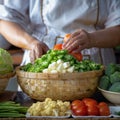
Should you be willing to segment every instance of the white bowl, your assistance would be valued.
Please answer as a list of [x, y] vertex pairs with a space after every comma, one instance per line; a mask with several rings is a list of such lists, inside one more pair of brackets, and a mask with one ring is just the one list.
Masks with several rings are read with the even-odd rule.
[[116, 105], [120, 105], [120, 93], [116, 92], [113, 92], [102, 89], [98, 87], [98, 88], [102, 94], [107, 100]]

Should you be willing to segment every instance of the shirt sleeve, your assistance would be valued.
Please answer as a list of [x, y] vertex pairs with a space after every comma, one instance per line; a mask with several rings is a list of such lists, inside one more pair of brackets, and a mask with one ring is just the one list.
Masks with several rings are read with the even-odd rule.
[[108, 17], [107, 18], [105, 25], [106, 28], [115, 26], [120, 25], [120, 0], [106, 0], [107, 4]]
[[21, 26], [25, 28], [24, 26], [25, 26], [29, 23], [28, 10], [29, 0], [4, 0], [4, 5], [0, 5], [0, 12], [1, 10], [0, 15], [0, 19], [1, 19], [17, 23], [21, 25]]

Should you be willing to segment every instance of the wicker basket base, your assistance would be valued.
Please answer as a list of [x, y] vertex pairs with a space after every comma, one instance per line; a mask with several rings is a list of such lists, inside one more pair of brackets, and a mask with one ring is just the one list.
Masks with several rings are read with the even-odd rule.
[[19, 70], [19, 67], [16, 72], [17, 76], [18, 83], [19, 83], [23, 91], [32, 98], [41, 101], [48, 97], [54, 99], [52, 100], [56, 100], [60, 99], [64, 101], [68, 100], [71, 101], [77, 99], [81, 99], [85, 97], [90, 97], [96, 90], [98, 83], [99, 76], [102, 75], [102, 70], [100, 71], [95, 71], [80, 73], [75, 73], [57, 74], [58, 75], [52, 74], [34, 73], [30, 73]]
[[15, 75], [15, 72], [11, 73], [9, 73], [5, 75], [0, 75], [0, 94], [4, 92], [6, 87], [7, 87], [9, 79]]

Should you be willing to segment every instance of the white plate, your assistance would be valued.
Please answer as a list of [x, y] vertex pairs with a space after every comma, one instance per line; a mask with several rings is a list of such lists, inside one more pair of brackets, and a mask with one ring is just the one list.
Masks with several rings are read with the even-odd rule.
[[73, 118], [108, 118], [112, 117], [112, 115], [106, 116], [78, 116], [72, 115]]
[[120, 115], [116, 115], [115, 112], [120, 112], [120, 106], [110, 106], [111, 116], [116, 117], [120, 117]]
[[26, 115], [26, 118], [69, 118], [70, 116], [71, 115], [63, 116], [31, 116], [28, 112]]

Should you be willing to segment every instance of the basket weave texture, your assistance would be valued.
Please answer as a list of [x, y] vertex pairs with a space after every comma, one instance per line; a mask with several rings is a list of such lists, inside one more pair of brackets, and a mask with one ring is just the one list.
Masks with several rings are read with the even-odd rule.
[[4, 92], [6, 87], [7, 87], [9, 79], [15, 75], [15, 72], [12, 72], [4, 75], [0, 75], [0, 94]]
[[90, 97], [96, 90], [98, 83], [99, 78], [102, 74], [103, 72], [102, 68], [101, 70], [85, 72], [68, 73], [62, 74], [64, 73], [58, 74], [38, 73], [36, 73], [27, 72], [20, 70], [20, 67], [17, 67], [16, 70], [17, 79], [19, 84], [24, 92], [32, 98], [41, 101], [48, 97], [54, 99], [52, 100], [57, 100], [59, 99], [65, 101], [65, 100], [69, 100], [71, 101], [77, 99], [81, 99], [85, 97]]

